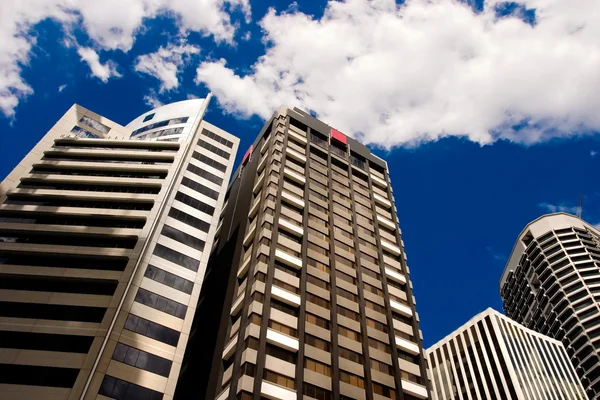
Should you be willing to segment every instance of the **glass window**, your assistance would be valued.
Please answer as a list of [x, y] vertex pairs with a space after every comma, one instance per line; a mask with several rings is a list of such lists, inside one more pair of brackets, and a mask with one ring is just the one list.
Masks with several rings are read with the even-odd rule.
[[164, 394], [156, 391], [121, 380], [108, 375], [105, 375], [100, 388], [99, 394], [118, 400], [162, 400]]
[[231, 148], [233, 147], [233, 142], [230, 141], [220, 136], [213, 132], [206, 130], [208, 129], [202, 129], [201, 134], [210, 138], [219, 143]]
[[186, 213], [175, 208], [171, 208], [169, 211], [169, 217], [175, 218], [179, 221], [191, 226], [204, 232], [208, 232], [211, 224], [207, 222], [192, 216]]
[[362, 365], [363, 363], [364, 365], [364, 359], [363, 355], [347, 349], [343, 348], [344, 347], [339, 347], [339, 353], [340, 357], [344, 358]]
[[263, 375], [263, 379], [276, 384], [282, 386], [286, 387], [290, 389], [294, 389], [295, 385], [294, 383], [294, 379], [265, 369]]
[[227, 166], [220, 163], [212, 159], [205, 155], [195, 151], [192, 153], [192, 157], [203, 163], [216, 169], [222, 172], [226, 172]]
[[106, 134], [110, 129], [109, 127], [87, 116], [82, 116], [82, 117], [79, 122], [80, 122], [88, 126], [93, 128], [98, 131], [103, 133]]
[[171, 300], [142, 288], [139, 288], [135, 298], [135, 301], [158, 310], [182, 319], [184, 318], [187, 310], [187, 306], [183, 304]]
[[310, 293], [306, 293], [306, 300], [312, 303], [327, 309], [330, 309], [330, 302], [318, 296], [314, 295]]
[[177, 346], [180, 334], [181, 333], [174, 330], [137, 316], [132, 314], [129, 314], [124, 327], [126, 329], [154, 339], [172, 346]]
[[303, 394], [318, 400], [333, 400], [333, 395], [329, 390], [318, 387], [305, 382], [303, 385]]
[[330, 326], [329, 321], [325, 319], [309, 313], [307, 311], [306, 316], [306, 321], [322, 328], [330, 330]]
[[331, 376], [331, 370], [330, 366], [327, 365], [309, 358], [305, 358], [304, 361], [304, 367], [309, 370], [313, 371], [326, 376]]
[[229, 153], [207, 142], [202, 139], [199, 139], [197, 143], [200, 146], [216, 154], [217, 155], [226, 159], [229, 159], [230, 155]]
[[360, 377], [353, 374], [348, 373], [342, 370], [340, 370], [340, 381], [344, 382], [357, 387], [365, 389], [364, 388], [364, 379]]
[[166, 359], [120, 343], [118, 343], [113, 354], [112, 358], [117, 361], [166, 377], [168, 378], [172, 362]]
[[199, 266], [199, 261], [193, 258], [159, 244], [157, 244], [154, 250], [154, 254], [164, 259], [184, 267], [193, 271], [197, 271]]
[[202, 240], [196, 237], [174, 228], [168, 225], [164, 225], [161, 234], [172, 239], [191, 247], [200, 251], [204, 251], [205, 242]]
[[179, 201], [196, 209], [207, 214], [212, 215], [214, 214], [215, 208], [203, 202], [185, 194], [181, 192], [177, 192], [176, 197], [175, 195], [175, 200]]
[[182, 181], [182, 185], [186, 186], [199, 193], [216, 200], [219, 196], [219, 192], [209, 188], [205, 186], [186, 177], [183, 177]]
[[338, 333], [343, 336], [358, 342], [360, 341], [360, 333], [342, 326], [338, 326]]
[[220, 186], [223, 184], [223, 179], [218, 177], [204, 169], [198, 167], [193, 164], [189, 163], [187, 169], [188, 171], [192, 172], [192, 173], [210, 181], [211, 182], [216, 184]]
[[329, 342], [308, 334], [305, 334], [305, 345], [309, 345], [324, 351], [330, 352], [330, 344]]

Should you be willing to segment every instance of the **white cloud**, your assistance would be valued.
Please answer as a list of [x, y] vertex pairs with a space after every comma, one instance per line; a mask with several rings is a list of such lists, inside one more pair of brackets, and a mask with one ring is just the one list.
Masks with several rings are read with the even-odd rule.
[[85, 61], [89, 66], [93, 75], [105, 83], [112, 77], [121, 77], [121, 75], [116, 69], [116, 65], [110, 60], [103, 64], [100, 62], [98, 53], [92, 48], [81, 47], [77, 49], [77, 51], [83, 61]]
[[151, 91], [151, 92], [143, 97], [144, 102], [153, 109], [163, 106], [164, 104], [159, 100], [155, 91]]
[[561, 212], [568, 213], [573, 215], [577, 215], [578, 211], [578, 206], [567, 205], [563, 203], [557, 204], [553, 204], [544, 202], [537, 205], [541, 208], [546, 212], [553, 213]]
[[61, 93], [67, 86], [67, 84], [62, 84], [64, 85], [60, 85], [58, 88], [58, 92]]
[[597, 157], [595, 156], [598, 155], [598, 151], [591, 150], [590, 152], [590, 156], [593, 158]]
[[[401, 144], [413, 144], [446, 136], [464, 136], [473, 141], [484, 144], [503, 138], [528, 144], [600, 130], [600, 47], [599, 0], [522, 0], [521, 4], [536, 11], [536, 25], [532, 26], [516, 17], [497, 18], [494, 7], [502, 3], [498, 0], [486, 0], [482, 12], [476, 13], [466, 4], [457, 0], [409, 0], [398, 6], [394, 0], [348, 0], [329, 2], [322, 18], [316, 19], [294, 10], [278, 14], [271, 9], [261, 21], [267, 53], [257, 60], [249, 74], [236, 71], [222, 60], [202, 62], [197, 71], [197, 81], [207, 85], [227, 111], [246, 117], [255, 114], [267, 119], [281, 103], [314, 111], [326, 122], [366, 142], [388, 147]], [[512, 127], [524, 121], [530, 121], [518, 130]]]
[[[176, 20], [182, 37], [192, 30], [206, 36], [212, 35], [215, 40], [232, 44], [237, 25], [229, 14], [234, 10], [241, 10], [246, 21], [250, 20], [250, 7], [249, 0], [140, 0], [2, 0], [0, 8], [0, 112], [7, 116], [13, 116], [20, 99], [32, 94], [33, 90], [21, 76], [21, 67], [28, 64], [32, 45], [36, 43], [31, 28], [44, 19], [50, 18], [60, 23], [66, 33], [72, 32], [76, 28], [81, 28], [90, 38], [95, 49], [130, 51], [136, 36], [142, 30], [145, 20], [161, 15], [168, 15]], [[73, 46], [72, 39], [63, 40], [63, 46]]]
[[176, 89], [179, 85], [178, 75], [181, 71], [182, 67], [189, 62], [191, 55], [200, 53], [200, 48], [190, 45], [184, 44], [178, 45], [170, 44], [166, 47], [162, 47], [156, 52], [139, 56], [136, 61], [135, 68], [136, 71], [154, 76], [161, 81], [160, 92]]

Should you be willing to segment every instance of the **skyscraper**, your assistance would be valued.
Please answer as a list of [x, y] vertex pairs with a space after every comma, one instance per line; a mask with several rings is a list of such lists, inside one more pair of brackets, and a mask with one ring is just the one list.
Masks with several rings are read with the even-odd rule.
[[239, 140], [202, 119], [210, 97], [163, 106], [142, 115], [125, 128], [78, 105], [73, 105], [0, 185], [0, 398], [7, 399], [153, 399], [172, 398], [215, 231]]
[[462, 399], [466, 400], [501, 399], [511, 400], [544, 399], [585, 400], [587, 397], [561, 342], [526, 328], [492, 309], [489, 308], [428, 349], [429, 375], [432, 385], [432, 399], [438, 400]]
[[600, 305], [598, 301], [600, 297], [600, 232], [594, 227], [577, 217], [562, 212], [543, 216], [528, 224], [518, 237], [501, 279], [500, 290], [507, 316], [536, 331], [562, 341], [589, 397], [600, 399]]
[[206, 399], [386, 399], [424, 399], [429, 397], [422, 345], [414, 299], [386, 163], [363, 145], [300, 110], [281, 108], [267, 123], [245, 155], [242, 164], [234, 174], [220, 219], [215, 248], [211, 256], [175, 398], [187, 399], [207, 387]]

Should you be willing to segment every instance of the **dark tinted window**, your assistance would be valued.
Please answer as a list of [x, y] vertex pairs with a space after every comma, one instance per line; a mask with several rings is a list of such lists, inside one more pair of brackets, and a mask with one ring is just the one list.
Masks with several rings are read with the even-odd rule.
[[171, 367], [172, 362], [166, 359], [120, 343], [118, 343], [113, 353], [113, 359], [138, 368], [166, 377], [168, 377]]
[[160, 400], [164, 397], [162, 393], [140, 386], [106, 375], [100, 387], [99, 394], [119, 400]]
[[195, 259], [185, 255], [179, 252], [168, 248], [160, 244], [157, 244], [154, 251], [154, 254], [160, 257], [191, 270], [197, 271], [199, 266], [199, 261]]
[[164, 225], [162, 232], [163, 235], [184, 244], [193, 248], [201, 251], [204, 249], [205, 243], [204, 241], [186, 233], [167, 225]]
[[232, 148], [234, 143], [212, 132], [205, 129], [203, 129], [201, 133], [201, 134], [210, 138], [216, 141], [217, 142], [222, 144], [230, 148]]
[[172, 346], [177, 346], [180, 334], [180, 333], [174, 330], [148, 320], [139, 317], [132, 314], [129, 314], [125, 324], [125, 329], [129, 330], [162, 342]]
[[187, 306], [183, 304], [174, 301], [142, 288], [140, 288], [136, 295], [135, 301], [158, 310], [177, 317], [183, 319], [187, 310]]
[[178, 220], [186, 224], [194, 227], [204, 232], [208, 232], [211, 224], [207, 222], [192, 216], [184, 212], [174, 208], [169, 211], [169, 216]]
[[208, 197], [212, 198], [216, 200], [219, 196], [219, 192], [209, 188], [205, 186], [186, 177], [185, 176], [182, 180], [182, 184], [192, 189], [197, 192], [202, 194]]
[[230, 155], [229, 153], [205, 141], [201, 139], [196, 143], [202, 147], [226, 159], [229, 159]]
[[159, 268], [149, 264], [146, 270], [145, 276], [153, 280], [186, 293], [190, 295], [193, 289], [194, 283], [176, 275], [163, 270]]
[[178, 191], [175, 197], [175, 200], [179, 201], [196, 209], [207, 214], [212, 215], [214, 214], [215, 208], [203, 202], [185, 194]]
[[[218, 185], [221, 186], [223, 182], [223, 179], [218, 177], [211, 173], [190, 163], [191, 164], [188, 164], [187, 170], [193, 173]], [[196, 153], [194, 154], [198, 154], [200, 153]]]
[[216, 169], [220, 171], [225, 172], [227, 168], [226, 165], [224, 165], [202, 154], [195, 151], [192, 153], [192, 157]]

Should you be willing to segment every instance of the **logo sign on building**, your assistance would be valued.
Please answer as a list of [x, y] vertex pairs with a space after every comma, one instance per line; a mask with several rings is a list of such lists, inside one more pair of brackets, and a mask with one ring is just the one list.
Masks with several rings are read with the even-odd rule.
[[335, 129], [331, 128], [331, 132], [330, 134], [331, 138], [339, 142], [347, 145], [347, 139], [346, 135]]
[[245, 165], [249, 159], [253, 149], [253, 148], [252, 144], [248, 149], [244, 156], [242, 161], [242, 165]]

